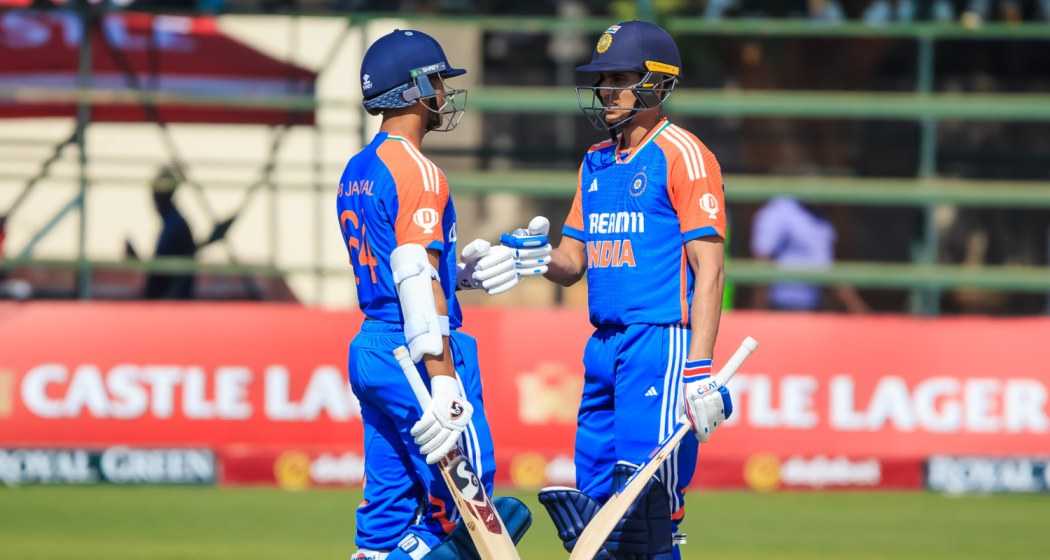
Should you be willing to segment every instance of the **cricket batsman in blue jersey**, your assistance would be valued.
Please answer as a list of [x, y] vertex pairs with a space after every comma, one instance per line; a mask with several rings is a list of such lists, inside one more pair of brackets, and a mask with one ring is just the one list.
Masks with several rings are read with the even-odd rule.
[[[521, 251], [475, 239], [463, 249], [461, 263], [456, 257], [456, 214], [445, 173], [420, 151], [427, 132], [452, 130], [461, 118], [466, 92], [447, 87], [445, 81], [467, 72], [451, 65], [437, 41], [419, 30], [396, 30], [373, 43], [363, 58], [360, 79], [366, 111], [382, 117], [381, 131], [349, 161], [341, 177], [337, 197], [338, 220], [355, 274], [357, 298], [366, 320], [350, 345], [348, 365], [351, 388], [360, 402], [364, 433], [365, 471], [364, 500], [357, 510], [354, 560], [454, 559], [476, 557], [448, 490], [435, 464], [458, 444], [490, 496], [494, 474], [493, 443], [484, 411], [476, 341], [460, 330], [462, 319], [456, 289], [482, 289], [493, 295], [511, 289], [522, 276], [545, 273], [550, 247], [543, 236], [528, 237], [539, 245]], [[429, 409], [422, 410], [391, 351], [402, 345], [406, 346], [433, 398]], [[512, 537], [520, 538], [530, 521], [528, 511], [518, 501], [506, 497], [494, 501]]]
[[[575, 445], [576, 489], [546, 488], [539, 497], [549, 511], [568, 551], [597, 508], [622, 486], [653, 449], [674, 432], [681, 418], [687, 418], [696, 432], [687, 436], [606, 542], [600, 558], [661, 559], [680, 558], [678, 545], [685, 541], [677, 528], [684, 515], [684, 493], [696, 466], [699, 440], [705, 442], [733, 411], [728, 389], [707, 393], [689, 389], [710, 375], [721, 310], [724, 280], [723, 245], [726, 234], [726, 209], [721, 171], [715, 156], [695, 135], [669, 121], [660, 110], [682, 77], [678, 46], [664, 29], [649, 22], [630, 21], [609, 27], [599, 38], [590, 62], [577, 70], [594, 77], [591, 86], [576, 88], [581, 108], [595, 126], [608, 134], [608, 139], [590, 147], [580, 166], [574, 202], [564, 224], [562, 241], [550, 256], [546, 278], [568, 287], [586, 276], [590, 319], [595, 328], [583, 356], [585, 379]], [[531, 233], [545, 234], [550, 225], [541, 216], [530, 223]]]

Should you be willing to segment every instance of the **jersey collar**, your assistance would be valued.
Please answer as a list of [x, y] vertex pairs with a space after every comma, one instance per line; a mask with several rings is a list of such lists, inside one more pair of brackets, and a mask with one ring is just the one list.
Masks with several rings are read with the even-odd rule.
[[[640, 152], [658, 135], [667, 127], [671, 124], [666, 115], [658, 122], [638, 146], [627, 150], [620, 150], [618, 142], [615, 146], [614, 157], [614, 161], [619, 164], [623, 164], [630, 163], [636, 155]], [[620, 154], [626, 152], [627, 156], [623, 158], [620, 157]]]

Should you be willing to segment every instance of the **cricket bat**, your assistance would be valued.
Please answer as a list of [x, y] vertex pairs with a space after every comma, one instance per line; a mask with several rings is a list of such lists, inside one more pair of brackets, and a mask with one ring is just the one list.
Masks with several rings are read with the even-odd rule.
[[[650, 455], [649, 459], [627, 482], [624, 488], [613, 496], [602, 506], [579, 536], [570, 556], [570, 560], [592, 560], [604, 544], [611, 532], [637, 498], [648, 482], [685, 436], [692, 429], [688, 423], [684, 423]], [[759, 344], [753, 337], [747, 337], [716, 376], [702, 381], [704, 391], [716, 391], [730, 381], [737, 370], [751, 353]]]
[[[520, 559], [512, 539], [480, 480], [461, 449], [457, 446], [439, 461], [438, 466], [463, 521], [480, 557], [484, 560]], [[405, 346], [400, 346], [394, 350], [394, 355], [420, 404], [424, 410], [430, 406], [431, 398]]]

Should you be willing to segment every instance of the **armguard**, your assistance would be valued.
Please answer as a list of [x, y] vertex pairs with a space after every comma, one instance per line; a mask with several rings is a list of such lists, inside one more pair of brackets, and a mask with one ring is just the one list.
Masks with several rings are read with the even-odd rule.
[[403, 325], [406, 342], [413, 362], [419, 362], [426, 354], [440, 356], [443, 350], [442, 335], [448, 335], [448, 319], [439, 317], [436, 308], [431, 281], [439, 278], [437, 272], [430, 263], [424, 248], [417, 244], [403, 244], [392, 251], [390, 258], [393, 279], [396, 287], [404, 321]]

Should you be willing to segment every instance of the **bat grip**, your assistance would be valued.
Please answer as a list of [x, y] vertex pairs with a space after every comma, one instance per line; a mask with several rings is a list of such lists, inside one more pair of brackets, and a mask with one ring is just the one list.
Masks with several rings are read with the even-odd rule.
[[705, 393], [715, 391], [724, 386], [729, 382], [743, 363], [748, 357], [758, 346], [758, 341], [748, 335], [715, 377], [705, 379], [701, 381], [702, 385], [698, 388], [694, 389], [701, 393]]
[[408, 349], [402, 345], [394, 349], [393, 353], [420, 406], [425, 410], [430, 407], [431, 397], [417, 369], [415, 364], [411, 359]]

